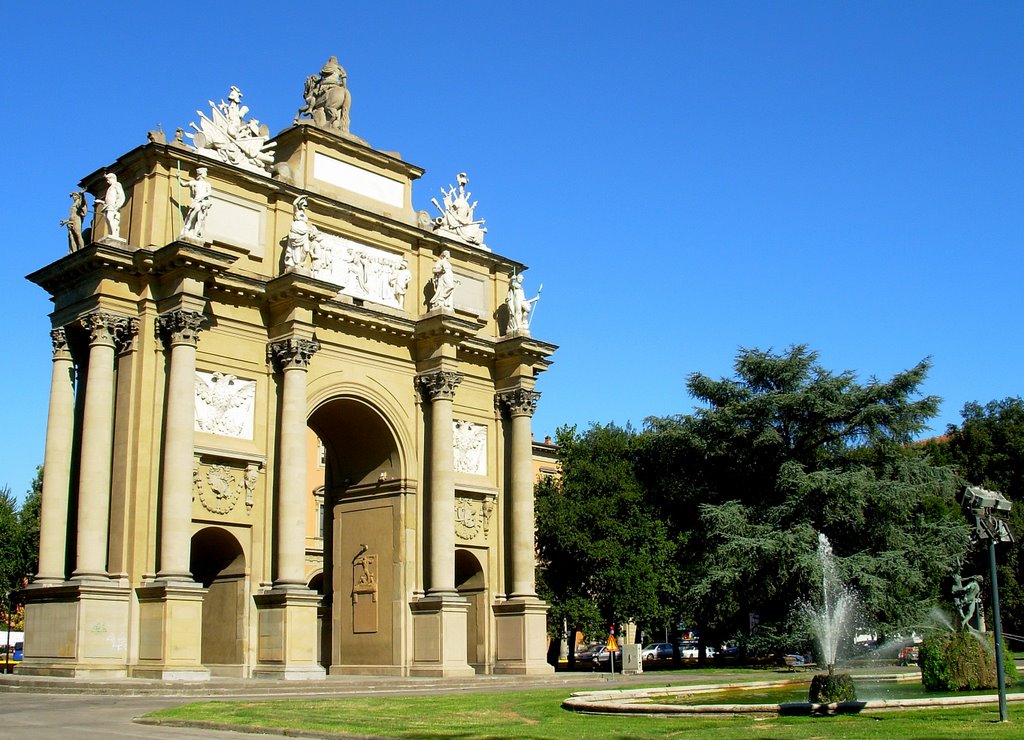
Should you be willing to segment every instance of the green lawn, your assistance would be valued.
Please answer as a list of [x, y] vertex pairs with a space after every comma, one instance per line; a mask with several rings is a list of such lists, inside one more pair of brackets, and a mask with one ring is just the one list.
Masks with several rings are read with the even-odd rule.
[[562, 688], [537, 691], [445, 694], [423, 697], [364, 697], [309, 701], [297, 700], [201, 702], [152, 713], [151, 718], [194, 720], [244, 726], [298, 729], [368, 736], [411, 738], [622, 738], [703, 737], [714, 736], [715, 740], [758, 738], [786, 739], [791, 738], [1010, 738], [1024, 735], [1024, 706], [1010, 704], [1010, 723], [999, 724], [997, 707], [952, 710], [942, 709], [819, 718], [791, 717], [752, 718], [748, 717], [706, 718], [583, 715], [561, 709], [561, 702], [569, 693]]

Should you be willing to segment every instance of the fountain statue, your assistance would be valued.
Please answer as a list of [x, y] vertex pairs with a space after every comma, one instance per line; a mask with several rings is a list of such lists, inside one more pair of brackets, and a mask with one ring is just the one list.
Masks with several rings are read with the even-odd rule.
[[822, 597], [820, 606], [805, 605], [804, 610], [819, 649], [820, 661], [827, 667], [827, 674], [817, 674], [812, 681], [808, 701], [815, 703], [829, 703], [837, 701], [853, 701], [857, 696], [849, 673], [835, 674], [839, 642], [855, 612], [857, 601], [856, 597], [839, 576], [830, 542], [824, 534], [818, 533], [817, 557], [822, 573]]

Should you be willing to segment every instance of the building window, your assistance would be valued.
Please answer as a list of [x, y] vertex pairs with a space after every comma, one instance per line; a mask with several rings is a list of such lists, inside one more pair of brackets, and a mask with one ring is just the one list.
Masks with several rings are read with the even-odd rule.
[[318, 463], [317, 463], [319, 468], [325, 468], [326, 464], [326, 449], [322, 441], [318, 437], [317, 440], [318, 453], [317, 457]]

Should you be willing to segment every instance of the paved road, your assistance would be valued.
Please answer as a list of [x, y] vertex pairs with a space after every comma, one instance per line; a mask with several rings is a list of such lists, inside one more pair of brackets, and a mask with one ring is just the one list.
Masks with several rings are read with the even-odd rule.
[[281, 737], [277, 735], [240, 735], [236, 733], [136, 724], [132, 719], [155, 710], [196, 700], [190, 697], [162, 697], [144, 696], [136, 697], [33, 694], [5, 694], [0, 697], [3, 707], [0, 722], [0, 738], [63, 738], [67, 740], [97, 740], [111, 738], [232, 738]]

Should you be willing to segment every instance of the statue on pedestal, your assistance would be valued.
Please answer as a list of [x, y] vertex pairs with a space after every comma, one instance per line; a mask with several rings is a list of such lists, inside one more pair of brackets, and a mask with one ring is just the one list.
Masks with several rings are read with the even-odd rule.
[[126, 201], [125, 195], [122, 187], [113, 173], [106, 173], [104, 176], [107, 183], [107, 189], [103, 198], [95, 201], [97, 206], [103, 214], [107, 227], [107, 237], [122, 241], [120, 234], [120, 210], [124, 205]]
[[60, 225], [67, 227], [69, 246], [69, 253], [84, 249], [84, 242], [82, 230], [83, 221], [87, 213], [87, 208], [84, 191], [76, 191], [69, 194], [72, 200], [72, 204], [70, 208], [68, 218], [60, 221]]
[[510, 334], [520, 331], [528, 332], [532, 306], [540, 299], [540, 289], [538, 295], [531, 299], [527, 299], [522, 285], [524, 277], [520, 274], [515, 274], [510, 278], [506, 304], [509, 313], [508, 324], [506, 333]]
[[269, 128], [254, 118], [245, 121], [249, 108], [241, 104], [242, 92], [235, 86], [231, 86], [227, 102], [222, 100], [218, 105], [208, 100], [212, 112], [209, 118], [199, 110], [200, 124], [189, 123], [196, 133], [188, 133], [198, 153], [262, 174], [268, 173], [274, 156], [272, 151], [277, 142], [271, 142]]
[[318, 75], [310, 75], [306, 81], [303, 96], [306, 104], [298, 110], [295, 120], [296, 124], [302, 115], [309, 116], [317, 127], [336, 131], [345, 134], [349, 133], [350, 119], [351, 95], [346, 85], [347, 75], [335, 56], [331, 56]]
[[474, 219], [474, 212], [477, 202], [468, 202], [472, 194], [465, 189], [469, 181], [466, 172], [457, 173], [457, 188], [451, 185], [446, 192], [442, 187], [443, 205], [434, 197], [431, 201], [441, 213], [434, 221], [434, 231], [467, 243], [485, 248], [483, 241], [487, 230], [483, 225], [484, 219]]
[[183, 227], [179, 238], [188, 238], [203, 241], [205, 233], [205, 224], [208, 213], [212, 205], [212, 189], [206, 178], [208, 170], [204, 167], [198, 167], [196, 171], [196, 178], [192, 180], [182, 180], [179, 171], [178, 182], [189, 187], [191, 195], [191, 202], [187, 213], [183, 221]]
[[455, 278], [450, 262], [450, 254], [448, 250], [444, 250], [436, 262], [432, 272], [433, 274], [432, 281], [434, 293], [430, 300], [429, 305], [429, 310], [441, 309], [454, 310], [454, 291], [458, 282]]

